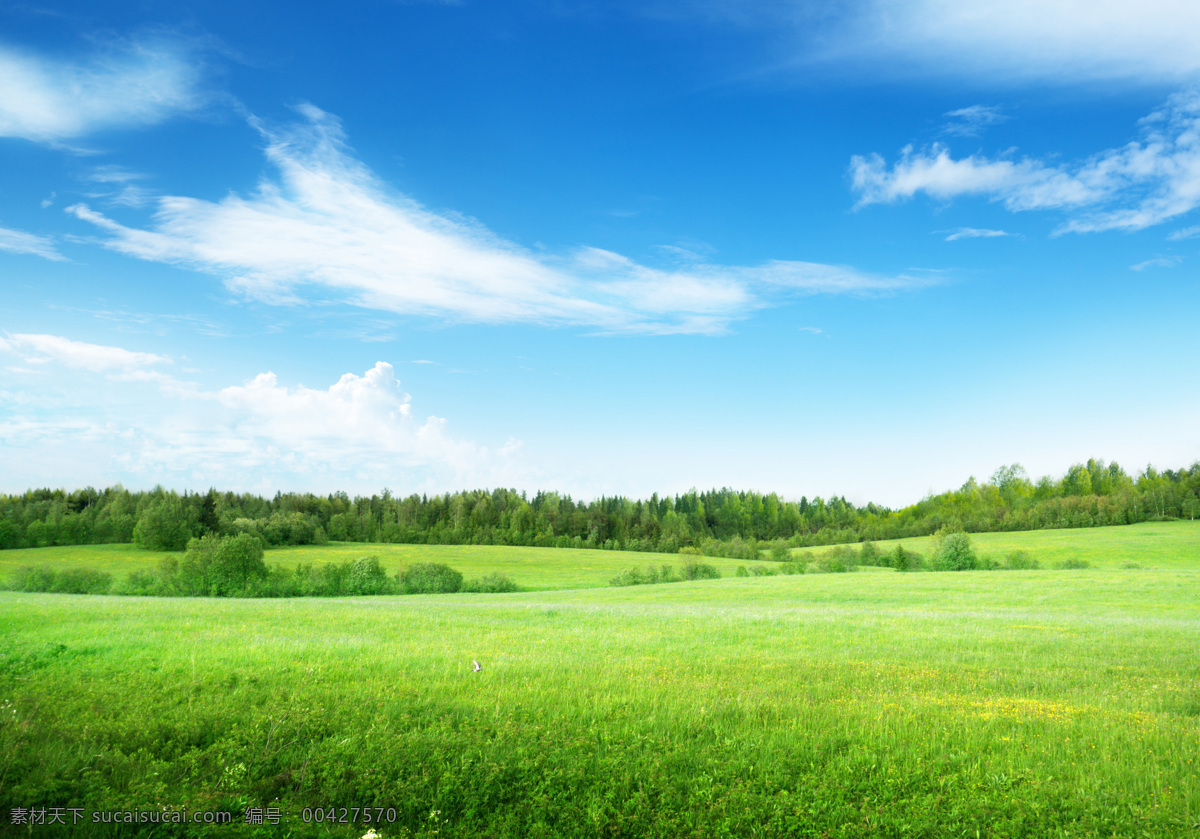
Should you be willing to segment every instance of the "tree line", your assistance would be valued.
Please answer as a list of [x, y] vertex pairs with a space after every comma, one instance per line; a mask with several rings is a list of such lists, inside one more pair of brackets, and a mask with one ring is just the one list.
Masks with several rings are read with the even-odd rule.
[[775, 494], [725, 488], [638, 499], [615, 496], [583, 501], [555, 492], [526, 493], [503, 489], [399, 497], [386, 490], [373, 495], [278, 493], [272, 498], [233, 492], [179, 493], [161, 488], [135, 492], [118, 485], [102, 489], [33, 489], [19, 495], [0, 494], [0, 549], [100, 543], [133, 543], [150, 550], [183, 551], [194, 537], [252, 534], [268, 546], [350, 542], [507, 545], [649, 551], [755, 558], [765, 542], [799, 547], [926, 536], [942, 529], [974, 532], [1103, 526], [1196, 517], [1200, 510], [1200, 461], [1185, 469], [1158, 471], [1152, 467], [1132, 476], [1116, 464], [1094, 459], [1073, 466], [1060, 478], [1031, 479], [1020, 465], [1003, 466], [983, 483], [972, 477], [958, 489], [936, 494], [897, 510], [870, 503], [859, 507], [840, 497], [786, 500]]

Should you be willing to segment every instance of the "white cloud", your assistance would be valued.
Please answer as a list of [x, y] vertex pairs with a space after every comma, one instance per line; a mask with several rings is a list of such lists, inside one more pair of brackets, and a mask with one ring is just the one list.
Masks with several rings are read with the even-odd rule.
[[1187, 239], [1200, 237], [1200, 225], [1194, 225], [1189, 227], [1178, 230], [1174, 232], [1167, 237], [1169, 241], [1178, 241]]
[[125, 372], [158, 364], [171, 363], [167, 357], [149, 353], [131, 351], [117, 347], [87, 343], [47, 334], [12, 334], [6, 338], [0, 337], [0, 351], [7, 351], [22, 355], [26, 363], [37, 364], [56, 362], [71, 368], [99, 372]]
[[0, 228], [0, 251], [6, 251], [14, 253], [35, 255], [53, 261], [65, 261], [65, 259], [57, 250], [52, 239], [23, 231]]
[[948, 112], [943, 115], [951, 119], [943, 126], [942, 131], [947, 134], [966, 137], [975, 137], [980, 135], [986, 127], [1006, 121], [1008, 117], [1000, 113], [999, 108], [994, 106], [975, 105]]
[[188, 52], [179, 45], [160, 40], [116, 44], [86, 62], [61, 61], [0, 45], [0, 120], [0, 136], [19, 137], [43, 143], [60, 143], [106, 128], [154, 124], [178, 112], [192, 110], [201, 104], [198, 69]]
[[0, 411], [0, 459], [30, 472], [8, 478], [29, 485], [59, 482], [70, 485], [124, 481], [142, 486], [160, 482], [180, 487], [217, 485], [238, 489], [267, 486], [289, 489], [376, 491], [387, 484], [437, 491], [454, 486], [511, 485], [527, 478], [519, 441], [510, 438], [494, 450], [452, 436], [447, 420], [434, 416], [418, 419], [390, 364], [380, 362], [362, 375], [347, 373], [326, 389], [283, 384], [274, 373], [263, 373], [242, 384], [210, 389], [145, 367], [162, 357], [105, 347], [112, 358], [101, 381], [87, 373], [96, 369], [80, 362], [78, 348], [95, 346], [51, 336], [12, 336], [0, 340], [0, 350], [33, 345], [50, 350], [42, 364], [61, 363], [61, 367], [11, 373]]
[[1051, 165], [1027, 158], [1018, 161], [975, 156], [954, 160], [947, 147], [937, 144], [917, 153], [910, 145], [890, 168], [879, 154], [852, 157], [850, 171], [853, 187], [860, 195], [857, 206], [908, 199], [920, 192], [945, 201], [962, 195], [979, 195], [1000, 202], [1011, 211], [1058, 209], [1078, 212], [1055, 232], [1090, 232], [1114, 229], [1137, 230], [1175, 218], [1200, 206], [1200, 89], [1173, 95], [1163, 109], [1142, 119], [1142, 137], [1119, 148], [1102, 151], [1075, 165]]
[[949, 232], [944, 241], [955, 241], [968, 238], [988, 238], [1007, 237], [1013, 235], [1002, 230], [961, 227]]
[[606, 250], [584, 247], [559, 255], [536, 254], [501, 238], [472, 220], [434, 212], [388, 189], [348, 153], [339, 120], [314, 107], [303, 106], [304, 123], [277, 130], [263, 129], [267, 156], [279, 171], [279, 182], [263, 181], [251, 197], [231, 195], [216, 203], [185, 197], [159, 198], [152, 229], [129, 228], [82, 204], [68, 210], [107, 233], [106, 246], [142, 259], [180, 264], [221, 276], [231, 290], [274, 304], [300, 304], [312, 295], [329, 295], [364, 308], [477, 322], [525, 322], [582, 325], [604, 332], [717, 333], [780, 294], [871, 292], [896, 290], [921, 284], [904, 277], [872, 277], [843, 267], [779, 261], [746, 268], [693, 263], [676, 270], [657, 270]]
[[1149, 259], [1131, 266], [1132, 270], [1140, 272], [1148, 268], [1160, 267], [1167, 268], [1176, 266], [1182, 261], [1181, 258], [1177, 257], [1160, 257]]
[[1136, 4], [1123, 0], [860, 0], [830, 25], [818, 23], [816, 52], [825, 59], [874, 65], [881, 62], [918, 74], [951, 76], [978, 75], [990, 81], [1026, 82], [1040, 80], [1058, 84], [1094, 81], [1181, 82], [1200, 76], [1200, 6], [1191, 0], [1145, 0]]

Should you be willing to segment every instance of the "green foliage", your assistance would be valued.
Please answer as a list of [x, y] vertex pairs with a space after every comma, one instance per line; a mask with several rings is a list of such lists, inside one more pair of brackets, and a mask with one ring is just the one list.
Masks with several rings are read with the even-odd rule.
[[74, 594], [107, 594], [111, 588], [112, 578], [110, 574], [90, 569], [76, 568], [55, 569], [46, 567], [38, 567], [22, 566], [15, 571], [9, 581], [8, 588], [14, 591]]
[[343, 593], [350, 595], [377, 595], [389, 593], [394, 589], [388, 576], [382, 567], [378, 558], [374, 556], [365, 556], [353, 561], [344, 577], [343, 586]]
[[482, 577], [468, 580], [463, 583], [461, 590], [465, 592], [486, 593], [510, 593], [520, 591], [519, 586], [506, 575], [499, 573], [491, 573]]
[[869, 566], [878, 566], [883, 564], [883, 559], [877, 545], [872, 541], [867, 541], [862, 544], [859, 550], [858, 559], [858, 564]]
[[711, 579], [719, 579], [721, 575], [718, 569], [711, 564], [690, 559], [677, 568], [665, 564], [660, 567], [649, 565], [643, 570], [633, 567], [625, 570], [611, 579], [609, 584], [616, 587]]
[[231, 596], [252, 594], [257, 583], [267, 576], [267, 569], [263, 559], [264, 551], [260, 538], [250, 533], [242, 533], [236, 536], [208, 535], [188, 542], [186, 555], [179, 564], [177, 574], [172, 574], [181, 593], [193, 596]]
[[433, 563], [417, 563], [402, 571], [399, 578], [401, 594], [410, 594], [454, 593], [461, 589], [464, 575], [443, 564]]
[[141, 548], [153, 551], [184, 551], [195, 532], [195, 517], [192, 511], [184, 506], [180, 498], [173, 493], [164, 495], [151, 503], [139, 518], [133, 532], [134, 541]]
[[690, 581], [699, 580], [718, 579], [722, 576], [719, 571], [714, 565], [693, 560], [690, 560], [683, 563], [680, 569], [682, 579]]
[[855, 570], [857, 563], [858, 556], [854, 549], [848, 545], [837, 545], [819, 556], [815, 562], [809, 565], [807, 570], [812, 573], [843, 573]]
[[977, 557], [970, 539], [966, 533], [960, 532], [951, 532], [942, 534], [933, 558], [933, 566], [936, 571], [958, 571], [971, 570], [977, 568]]
[[736, 577], [748, 577], [749, 573], [748, 569], [744, 566], [738, 566], [736, 572]]
[[1055, 568], [1061, 570], [1071, 570], [1086, 569], [1091, 567], [1091, 563], [1086, 560], [1075, 558], [1069, 558], [1055, 564]]
[[886, 556], [886, 564], [899, 572], [913, 571], [920, 570], [924, 564], [924, 558], [918, 553], [905, 549], [901, 543], [897, 543], [893, 551]]
[[781, 540], [772, 541], [769, 551], [769, 556], [772, 561], [781, 562], [786, 562], [792, 560], [791, 550], [785, 541]]
[[1027, 551], [1023, 550], [1016, 550], [1009, 553], [1005, 559], [1005, 567], [1012, 570], [1032, 570], [1040, 568], [1039, 562]]

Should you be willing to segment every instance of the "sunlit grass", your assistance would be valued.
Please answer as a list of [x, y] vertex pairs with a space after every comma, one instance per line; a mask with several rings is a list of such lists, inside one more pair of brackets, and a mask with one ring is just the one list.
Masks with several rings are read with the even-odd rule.
[[303, 806], [393, 806], [402, 818], [383, 835], [958, 836], [1183, 836], [1200, 814], [1200, 688], [1198, 570], [1086, 571], [1024, 573], [852, 574], [730, 579], [656, 586], [508, 594], [270, 601], [115, 598], [0, 594], [4, 697], [18, 713], [0, 725], [0, 812], [49, 796], [90, 807], [163, 803], [196, 807], [278, 802], [297, 818]]
[[[1085, 560], [1096, 568], [1121, 568], [1129, 564], [1147, 568], [1188, 568], [1200, 565], [1200, 521], [1178, 521], [1111, 527], [969, 534], [979, 556], [989, 556], [1002, 563], [1009, 553], [1019, 550], [1027, 551], [1044, 568], [1051, 568], [1060, 562], [1073, 559]], [[878, 541], [877, 545], [884, 553], [899, 543], [930, 558], [934, 550], [933, 536], [906, 539]], [[794, 555], [818, 554], [829, 549], [822, 546], [794, 550]]]

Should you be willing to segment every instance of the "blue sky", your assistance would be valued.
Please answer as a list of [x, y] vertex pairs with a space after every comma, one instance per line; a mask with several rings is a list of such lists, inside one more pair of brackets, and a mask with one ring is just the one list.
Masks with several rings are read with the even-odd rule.
[[135, 488], [430, 492], [495, 486], [637, 496], [723, 486], [900, 506], [1016, 461], [1037, 477], [1096, 455], [1135, 470], [1185, 466], [1200, 457], [1200, 330], [1200, 8], [1190, 2], [862, 0], [837, 5], [799, 2], [417, 2], [190, 4], [152, 0], [137, 4], [7, 4], [0, 23], [0, 491], [122, 483]]

